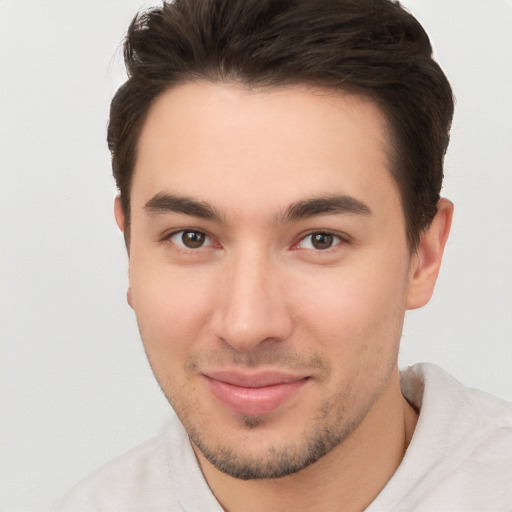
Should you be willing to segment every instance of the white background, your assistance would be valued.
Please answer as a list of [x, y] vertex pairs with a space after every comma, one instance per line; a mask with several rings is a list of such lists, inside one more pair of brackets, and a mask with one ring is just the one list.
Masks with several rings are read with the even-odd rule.
[[[109, 100], [123, 79], [122, 57], [118, 49], [132, 14], [145, 4], [143, 0], [0, 0], [0, 196], [1, 474], [1, 511], [48, 510], [48, 503], [102, 463], [155, 434], [170, 412], [147, 366], [132, 313], [126, 304], [126, 254], [111, 213], [115, 191], [105, 139]], [[431, 35], [437, 58], [450, 78], [458, 101], [448, 158], [444, 194], [456, 203], [454, 226], [435, 296], [427, 308], [407, 314], [401, 357], [402, 365], [425, 360], [438, 363], [468, 385], [482, 388], [506, 399], [512, 400], [512, 71], [512, 2], [508, 0], [409, 0], [405, 2]]]

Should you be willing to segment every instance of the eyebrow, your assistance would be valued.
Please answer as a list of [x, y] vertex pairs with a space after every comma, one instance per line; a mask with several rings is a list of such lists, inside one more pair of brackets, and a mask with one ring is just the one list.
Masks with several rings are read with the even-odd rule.
[[[274, 221], [278, 224], [286, 223], [317, 216], [333, 214], [372, 215], [370, 207], [361, 201], [349, 195], [329, 195], [302, 200], [292, 203], [285, 210], [274, 217]], [[151, 214], [180, 213], [218, 222], [223, 222], [223, 215], [211, 205], [203, 201], [197, 200], [191, 197], [159, 192], [144, 205], [144, 210]]]
[[144, 210], [151, 214], [176, 213], [180, 213], [205, 219], [220, 222], [222, 221], [222, 217], [216, 209], [207, 203], [185, 196], [171, 194], [164, 192], [159, 192], [144, 205]]
[[284, 223], [308, 218], [318, 216], [332, 214], [345, 214], [369, 216], [373, 214], [369, 206], [354, 197], [347, 195], [331, 195], [302, 200], [293, 203], [281, 213], [277, 215], [276, 219], [277, 223]]

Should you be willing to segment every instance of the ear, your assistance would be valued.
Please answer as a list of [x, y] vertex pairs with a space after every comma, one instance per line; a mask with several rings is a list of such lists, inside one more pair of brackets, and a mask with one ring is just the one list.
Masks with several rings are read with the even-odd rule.
[[129, 227], [126, 221], [126, 215], [121, 202], [120, 196], [116, 196], [114, 204], [114, 212], [115, 218], [117, 225], [123, 234], [124, 235], [125, 245], [129, 255]]
[[116, 196], [114, 204], [114, 213], [116, 222], [118, 227], [124, 235], [125, 229], [125, 225], [126, 219], [124, 211], [121, 202], [120, 196]]
[[[128, 250], [128, 234], [126, 228], [126, 218], [124, 210], [121, 203], [120, 197], [116, 196], [114, 204], [114, 213], [116, 222], [118, 227], [124, 235], [126, 246]], [[132, 288], [128, 287], [127, 294], [127, 301], [130, 306], [133, 310], [133, 302], [131, 289]]]
[[413, 309], [421, 307], [428, 303], [432, 295], [439, 271], [445, 246], [449, 235], [453, 214], [454, 206], [448, 199], [441, 198], [437, 206], [437, 212], [431, 224], [427, 230], [422, 233], [416, 252], [411, 260], [411, 267], [408, 292], [406, 305], [408, 309]]

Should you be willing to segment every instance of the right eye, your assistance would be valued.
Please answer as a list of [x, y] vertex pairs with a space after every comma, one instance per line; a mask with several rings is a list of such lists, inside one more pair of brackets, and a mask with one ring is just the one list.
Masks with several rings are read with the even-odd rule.
[[322, 252], [330, 249], [335, 247], [343, 242], [341, 237], [329, 232], [318, 231], [309, 234], [299, 241], [296, 247], [303, 249], [310, 249]]
[[174, 244], [179, 247], [190, 250], [202, 248], [210, 246], [213, 244], [212, 240], [204, 233], [200, 231], [192, 230], [184, 230], [173, 233], [170, 237], [169, 235], [169, 240]]

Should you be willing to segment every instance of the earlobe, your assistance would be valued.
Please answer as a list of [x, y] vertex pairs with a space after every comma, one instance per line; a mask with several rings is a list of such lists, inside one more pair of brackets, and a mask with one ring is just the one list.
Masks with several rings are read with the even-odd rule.
[[409, 286], [407, 298], [407, 309], [413, 309], [421, 307], [428, 303], [432, 295], [439, 271], [445, 246], [449, 235], [453, 214], [454, 206], [449, 200], [442, 198], [437, 205], [437, 212], [431, 224], [427, 230], [422, 233], [415, 255], [412, 259], [412, 265], [410, 273]]

